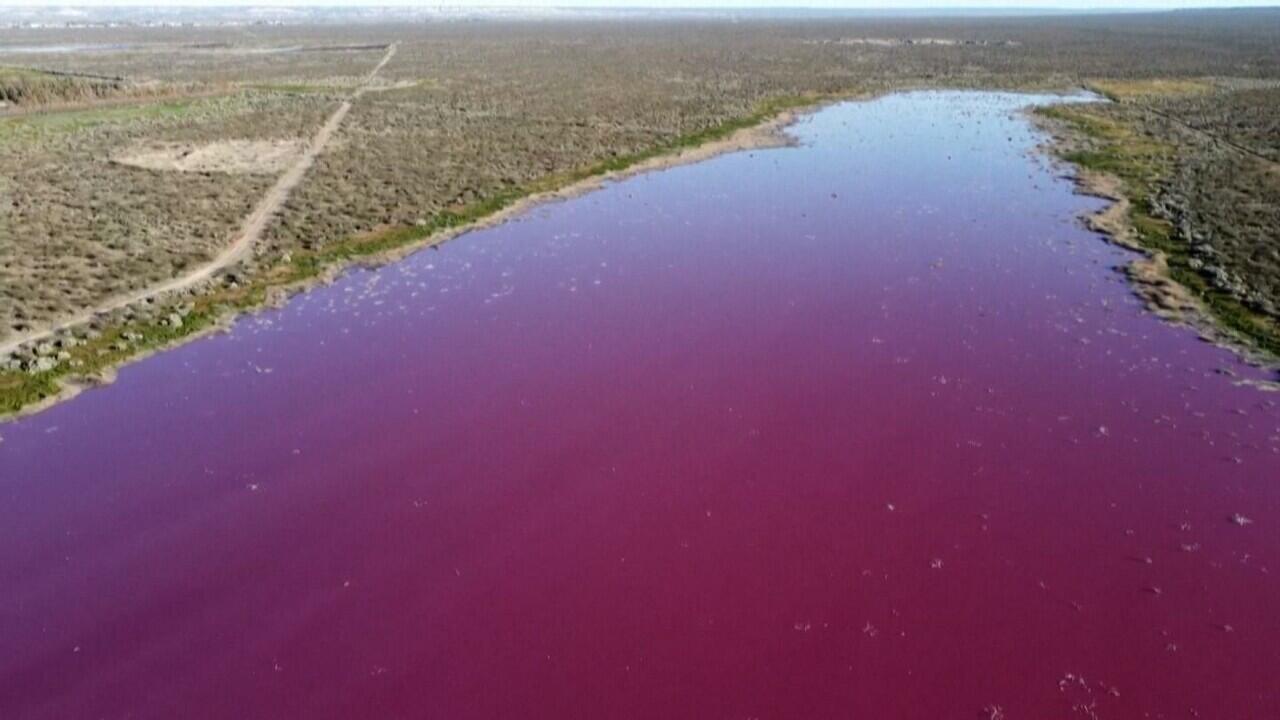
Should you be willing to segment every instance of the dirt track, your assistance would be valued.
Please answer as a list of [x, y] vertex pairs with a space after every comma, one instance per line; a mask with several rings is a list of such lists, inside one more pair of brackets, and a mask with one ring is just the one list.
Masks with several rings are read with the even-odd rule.
[[396, 53], [396, 44], [391, 44], [382, 58], [347, 99], [343, 100], [312, 138], [299, 158], [282, 174], [242, 222], [231, 243], [209, 262], [182, 275], [156, 285], [109, 299], [103, 303], [45, 326], [36, 328], [12, 337], [0, 344], [0, 356], [8, 354], [24, 344], [40, 339], [61, 330], [88, 322], [98, 315], [153, 298], [187, 289], [211, 278], [218, 272], [239, 262], [250, 254], [270, 221], [280, 209], [341, 125], [353, 102], [370, 89], [370, 84]]

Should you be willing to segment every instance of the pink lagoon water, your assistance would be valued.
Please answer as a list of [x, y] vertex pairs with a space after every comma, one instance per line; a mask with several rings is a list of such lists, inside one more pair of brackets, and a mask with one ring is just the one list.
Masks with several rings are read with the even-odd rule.
[[628, 180], [374, 271], [360, 270], [212, 337], [124, 368], [118, 382], [0, 430], [0, 718], [1256, 718], [1280, 716], [1280, 413], [1276, 396], [1240, 383], [1261, 373], [1143, 312], [1114, 268], [1129, 258], [1080, 226], [1079, 213], [1097, 207], [1033, 151], [1041, 140], [1018, 110], [1043, 98], [1000, 94], [916, 93], [827, 108], [793, 127], [799, 147], [741, 153]]

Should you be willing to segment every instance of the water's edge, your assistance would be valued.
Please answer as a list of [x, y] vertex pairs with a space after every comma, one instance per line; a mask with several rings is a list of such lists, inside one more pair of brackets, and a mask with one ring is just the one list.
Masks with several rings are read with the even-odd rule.
[[885, 94], [854, 93], [819, 99], [810, 99], [801, 104], [789, 105], [755, 124], [735, 130], [727, 137], [712, 139], [691, 148], [680, 147], [614, 170], [593, 174], [552, 189], [532, 193], [466, 223], [430, 233], [373, 253], [327, 264], [319, 273], [302, 280], [281, 285], [268, 285], [261, 300], [241, 306], [218, 306], [215, 319], [202, 327], [147, 346], [86, 373], [59, 370], [51, 371], [56, 388], [53, 393], [12, 410], [0, 407], [0, 425], [38, 413], [74, 398], [83, 391], [112, 384], [121, 368], [144, 360], [155, 355], [228, 330], [241, 318], [283, 306], [290, 298], [318, 287], [331, 284], [349, 270], [383, 267], [420, 251], [437, 247], [462, 235], [502, 224], [542, 205], [571, 199], [638, 175], [704, 161], [723, 154], [790, 145], [793, 141], [785, 129], [802, 117], [835, 103], [870, 100]]
[[[1080, 194], [1105, 200], [1107, 205], [1084, 216], [1086, 226], [1110, 242], [1138, 254], [1122, 270], [1135, 295], [1143, 300], [1147, 311], [1161, 320], [1196, 332], [1203, 340], [1233, 353], [1243, 361], [1274, 376], [1280, 376], [1280, 358], [1269, 353], [1248, 337], [1230, 328], [1192, 291], [1172, 276], [1163, 252], [1149, 248], [1137, 241], [1130, 210], [1136, 199], [1128, 196], [1124, 182], [1118, 175], [1080, 166], [1067, 159], [1067, 154], [1090, 141], [1084, 133], [1070, 124], [1038, 112], [1044, 105], [1025, 111], [1029, 121], [1050, 139], [1041, 150], [1070, 170], [1069, 176]], [[1280, 391], [1280, 380], [1251, 380], [1246, 383], [1267, 391]]]

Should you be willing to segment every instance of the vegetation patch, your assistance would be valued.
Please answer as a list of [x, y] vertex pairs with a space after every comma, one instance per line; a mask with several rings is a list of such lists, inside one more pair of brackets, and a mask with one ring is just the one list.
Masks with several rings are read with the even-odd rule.
[[1064, 159], [1082, 168], [1117, 177], [1130, 204], [1128, 220], [1134, 230], [1135, 240], [1142, 248], [1164, 254], [1170, 278], [1194, 294], [1222, 326], [1253, 345], [1275, 357], [1280, 357], [1280, 329], [1270, 316], [1252, 310], [1233, 295], [1216, 287], [1205, 277], [1203, 263], [1193, 256], [1189, 239], [1181, 236], [1178, 227], [1159, 212], [1156, 204], [1162, 187], [1173, 174], [1178, 155], [1174, 146], [1138, 131], [1130, 124], [1104, 114], [1105, 110], [1085, 105], [1058, 105], [1037, 110], [1042, 115], [1064, 123], [1086, 140], [1084, 146], [1061, 153]]
[[96, 100], [120, 94], [130, 90], [130, 84], [121, 78], [89, 76], [50, 72], [32, 68], [0, 66], [0, 108], [6, 105], [27, 106], [64, 102]]
[[202, 100], [177, 99], [173, 100], [135, 105], [92, 107], [54, 112], [43, 112], [0, 118], [0, 146], [16, 141], [29, 142], [41, 140], [38, 136], [51, 133], [72, 133], [91, 129], [102, 125], [181, 118], [191, 114], [200, 108]]
[[1213, 91], [1213, 85], [1208, 81], [1195, 79], [1156, 78], [1154, 79], [1103, 79], [1093, 80], [1087, 83], [1088, 88], [1116, 102], [1138, 99], [1180, 97], [1206, 94]]

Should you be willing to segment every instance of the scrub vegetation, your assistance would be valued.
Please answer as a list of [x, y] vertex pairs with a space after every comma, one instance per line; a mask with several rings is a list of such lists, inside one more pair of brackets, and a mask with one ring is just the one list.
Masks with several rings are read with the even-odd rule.
[[1129, 219], [1137, 246], [1162, 255], [1168, 276], [1195, 295], [1219, 323], [1247, 344], [1280, 356], [1277, 304], [1280, 295], [1280, 167], [1273, 159], [1280, 147], [1276, 116], [1265, 107], [1280, 100], [1280, 90], [1219, 81], [1162, 81], [1155, 83], [1092, 83], [1114, 103], [1041, 109], [1041, 115], [1066, 123], [1073, 130], [1063, 157], [1086, 169], [1118, 177], [1130, 202]]
[[46, 72], [19, 67], [0, 67], [0, 102], [7, 106], [46, 104], [62, 101], [93, 100], [112, 96], [125, 90], [127, 84], [120, 78], [84, 77]]
[[[1086, 138], [1069, 159], [1123, 178], [1144, 243], [1167, 252], [1174, 277], [1202, 295], [1224, 320], [1268, 348], [1277, 349], [1271, 327], [1280, 297], [1279, 188], [1280, 12], [1264, 10], [1061, 17], [774, 20], [498, 21], [219, 27], [0, 29], [0, 71], [0, 148], [9, 160], [0, 167], [0, 342], [166, 280], [212, 259], [275, 180], [271, 173], [220, 171], [217, 163], [180, 170], [187, 151], [305, 143], [345, 99], [352, 104], [336, 135], [283, 205], [249, 259], [188, 291], [123, 308], [24, 345], [0, 361], [0, 412], [11, 412], [52, 395], [62, 379], [99, 374], [131, 356], [171, 343], [353, 260], [420, 244], [538, 194], [717, 138], [816, 100], [926, 87], [1061, 89], [1092, 87], [1116, 102], [1052, 111]], [[176, 153], [164, 163], [121, 162], [141, 148]], [[393, 44], [396, 52], [371, 81], [369, 75]], [[34, 52], [32, 46], [63, 46], [64, 52]]]

